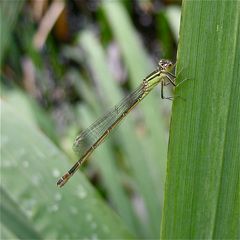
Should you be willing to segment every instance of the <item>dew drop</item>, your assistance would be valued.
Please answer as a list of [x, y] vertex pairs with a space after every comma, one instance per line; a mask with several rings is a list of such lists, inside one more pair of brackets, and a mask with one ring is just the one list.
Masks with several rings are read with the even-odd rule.
[[60, 176], [60, 171], [59, 170], [55, 168], [55, 169], [52, 170], [52, 173], [53, 177], [57, 178], [58, 177]]
[[62, 195], [59, 193], [57, 193], [57, 195], [56, 193], [54, 197], [56, 201], [60, 201], [62, 199]]
[[97, 234], [93, 234], [91, 237], [92, 240], [98, 240], [98, 238]]
[[96, 222], [92, 222], [90, 226], [91, 226], [92, 229], [96, 229], [97, 227], [97, 226]]
[[24, 168], [28, 168], [29, 166], [29, 162], [26, 160], [22, 162], [22, 164]]
[[24, 211], [28, 218], [32, 218], [33, 216], [33, 211], [28, 209]]
[[53, 204], [55, 205], [50, 205], [52, 206], [48, 207], [48, 211], [50, 212], [54, 212], [58, 211], [59, 208], [57, 204]]
[[39, 186], [41, 181], [41, 177], [39, 175], [36, 175], [32, 176], [32, 182], [35, 186]]
[[80, 199], [84, 199], [87, 195], [87, 193], [85, 189], [82, 185], [80, 185], [77, 187], [77, 191], [76, 194]]
[[93, 218], [93, 217], [91, 213], [87, 213], [86, 215], [86, 219], [87, 221], [91, 221]]

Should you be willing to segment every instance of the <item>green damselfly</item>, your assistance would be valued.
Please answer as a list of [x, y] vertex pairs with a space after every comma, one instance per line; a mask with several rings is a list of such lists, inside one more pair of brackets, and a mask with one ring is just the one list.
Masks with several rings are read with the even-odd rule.
[[172, 99], [172, 97], [164, 97], [163, 90], [164, 86], [168, 85], [169, 83], [175, 86], [175, 76], [171, 72], [175, 65], [169, 60], [161, 59], [158, 64], [158, 68], [146, 77], [138, 88], [127, 96], [123, 100], [104, 115], [93, 123], [92, 125], [85, 130], [81, 132], [74, 142], [73, 147], [74, 151], [79, 154], [80, 158], [73, 166], [73, 167], [60, 178], [57, 183], [58, 186], [61, 187], [66, 183], [86, 160], [90, 155], [103, 141], [106, 138], [113, 128], [115, 128], [121, 121], [142, 99], [146, 97], [153, 88], [160, 83], [161, 85], [161, 99]]

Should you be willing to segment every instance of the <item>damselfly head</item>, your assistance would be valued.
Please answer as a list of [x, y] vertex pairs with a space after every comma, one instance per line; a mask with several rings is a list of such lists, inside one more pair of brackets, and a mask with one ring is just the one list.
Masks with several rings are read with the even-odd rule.
[[174, 65], [170, 60], [162, 59], [161, 59], [158, 64], [161, 71], [162, 70], [167, 71], [171, 71], [173, 69]]

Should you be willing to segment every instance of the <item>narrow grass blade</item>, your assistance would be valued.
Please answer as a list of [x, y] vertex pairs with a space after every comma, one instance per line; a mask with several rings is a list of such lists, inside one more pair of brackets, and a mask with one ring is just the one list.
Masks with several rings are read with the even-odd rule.
[[0, 62], [2, 62], [2, 58], [4, 57], [4, 52], [8, 49], [10, 42], [11, 44], [10, 37], [12, 31], [17, 20], [18, 15], [25, 1], [24, 0], [8, 1], [4, 0], [6, 1], [1, 1], [0, 6], [0, 33], [1, 31], [0, 38], [0, 43], [1, 41], [0, 48]]

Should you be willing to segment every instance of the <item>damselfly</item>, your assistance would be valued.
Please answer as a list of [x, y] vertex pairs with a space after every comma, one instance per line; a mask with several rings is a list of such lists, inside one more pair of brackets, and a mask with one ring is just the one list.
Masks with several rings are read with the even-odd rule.
[[75, 163], [71, 169], [58, 180], [57, 184], [60, 188], [66, 183], [86, 160], [90, 155], [103, 141], [106, 138], [113, 128], [115, 128], [121, 121], [142, 99], [146, 97], [153, 88], [160, 83], [161, 85], [161, 99], [172, 99], [172, 97], [164, 97], [163, 90], [164, 86], [168, 85], [169, 83], [175, 86], [175, 76], [171, 72], [174, 66], [174, 65], [171, 61], [163, 59], [159, 61], [158, 68], [146, 77], [141, 84], [136, 90], [131, 93], [118, 104], [114, 107], [85, 130], [81, 132], [74, 142], [73, 147], [74, 151], [78, 153], [81, 158]]

